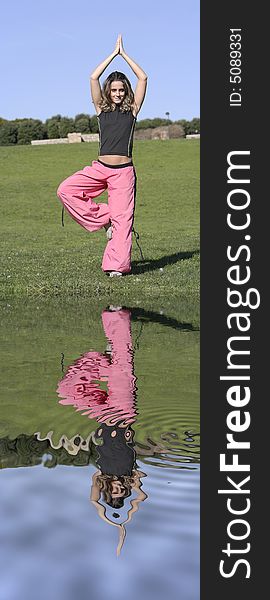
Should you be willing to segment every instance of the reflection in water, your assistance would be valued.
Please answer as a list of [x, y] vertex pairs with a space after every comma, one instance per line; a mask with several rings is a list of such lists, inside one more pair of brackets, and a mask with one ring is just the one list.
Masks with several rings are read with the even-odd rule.
[[[84, 415], [95, 419], [101, 424], [92, 439], [97, 449], [97, 461], [98, 471], [92, 476], [91, 501], [97, 510], [99, 516], [107, 523], [119, 528], [119, 543], [117, 549], [117, 556], [120, 552], [126, 535], [125, 525], [131, 520], [134, 513], [138, 510], [140, 502], [147, 498], [147, 494], [143, 492], [141, 478], [146, 475], [136, 468], [136, 455], [133, 442], [134, 432], [130, 425], [136, 420], [136, 379], [133, 372], [133, 354], [131, 332], [131, 312], [127, 309], [112, 306], [102, 312], [102, 321], [105, 335], [109, 341], [104, 354], [92, 351], [86, 353], [68, 368], [66, 375], [59, 383], [57, 393], [61, 397], [60, 404], [72, 405]], [[130, 506], [125, 519], [123, 512], [125, 500], [133, 495], [136, 496], [130, 502]], [[102, 384], [106, 384], [106, 389], [102, 389]], [[107, 513], [112, 508], [112, 514]]]
[[[91, 350], [83, 354], [68, 367], [57, 387], [59, 403], [64, 406], [72, 406], [83, 416], [98, 422], [98, 428], [84, 437], [77, 433], [72, 437], [63, 435], [55, 441], [52, 429], [44, 438], [39, 431], [33, 436], [21, 436], [12, 442], [8, 439], [1, 440], [1, 453], [3, 466], [17, 466], [29, 464], [43, 464], [47, 467], [53, 467], [58, 463], [67, 464], [87, 465], [94, 459], [98, 470], [93, 474], [90, 498], [100, 517], [107, 523], [119, 529], [119, 542], [117, 551], [119, 555], [126, 534], [125, 525], [131, 521], [141, 502], [148, 497], [142, 487], [142, 479], [147, 476], [136, 465], [136, 454], [143, 456], [145, 464], [150, 464], [153, 457], [155, 466], [181, 467], [183, 469], [193, 469], [183, 463], [199, 462], [196, 452], [195, 434], [186, 430], [184, 439], [181, 444], [173, 427], [179, 411], [179, 406], [172, 412], [171, 431], [162, 430], [159, 440], [153, 441], [149, 435], [141, 441], [135, 442], [133, 426], [138, 416], [136, 378], [134, 374], [134, 355], [142, 339], [144, 324], [156, 322], [170, 328], [187, 332], [193, 330], [192, 325], [169, 318], [162, 314], [149, 311], [136, 307], [131, 309], [111, 306], [100, 314], [107, 343], [104, 353]], [[156, 403], [154, 408], [151, 402], [148, 425], [157, 422], [158, 415]], [[131, 332], [131, 320], [141, 323], [133, 344]], [[162, 403], [162, 419], [167, 416]], [[62, 354], [61, 365], [64, 373], [64, 354]], [[76, 456], [76, 462], [70, 459]]]
[[65, 376], [58, 385], [57, 392], [61, 398], [60, 403], [66, 405], [71, 404], [79, 411], [93, 419], [112, 425], [121, 421], [123, 425], [134, 423], [136, 413], [135, 408], [135, 378], [133, 374], [133, 358], [130, 319], [131, 315], [128, 309], [110, 309], [102, 311], [102, 321], [105, 335], [108, 341], [108, 345], [104, 354], [91, 351], [86, 353], [70, 366]]
[[[182, 313], [178, 320], [139, 307], [102, 311], [98, 303], [94, 306], [84, 302], [74, 318], [74, 307], [56, 312], [50, 309], [18, 311], [17, 323], [13, 313], [4, 329], [6, 359], [2, 388], [5, 392], [1, 406], [0, 466], [1, 472], [0, 516], [3, 552], [1, 556], [1, 586], [5, 600], [57, 597], [69, 600], [76, 594], [82, 600], [93, 598], [121, 597], [127, 592], [132, 599], [138, 596], [159, 600], [166, 596], [173, 597], [178, 588], [183, 599], [198, 599], [199, 550], [198, 535], [199, 531], [198, 406], [198, 334], [189, 322], [189, 313]], [[117, 326], [113, 325], [109, 336], [104, 338], [105, 322], [120, 318], [127, 340], [121, 350]], [[115, 548], [121, 555], [121, 560], [117, 559]]]

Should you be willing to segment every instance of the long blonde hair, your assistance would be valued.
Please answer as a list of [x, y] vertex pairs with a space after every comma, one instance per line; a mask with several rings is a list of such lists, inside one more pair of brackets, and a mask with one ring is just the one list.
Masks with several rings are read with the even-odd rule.
[[[118, 508], [124, 505], [124, 500], [131, 495], [131, 490], [134, 483], [134, 477], [125, 475], [123, 476], [101, 474], [97, 476], [96, 482], [99, 487], [103, 497], [105, 503], [115, 508]], [[120, 481], [124, 489], [124, 493], [123, 497], [112, 499], [112, 481]]]
[[134, 106], [134, 93], [132, 89], [131, 84], [129, 80], [124, 73], [116, 71], [110, 74], [105, 81], [103, 85], [102, 92], [102, 99], [100, 103], [99, 102], [99, 107], [103, 112], [107, 112], [116, 110], [116, 105], [112, 101], [110, 95], [111, 83], [115, 81], [121, 81], [123, 84], [125, 92], [125, 96], [119, 108], [121, 112], [128, 112], [132, 110]]
[[110, 520], [106, 515], [106, 509], [100, 502], [100, 498], [101, 494], [107, 486], [107, 477], [102, 474], [101, 471], [97, 471], [92, 478], [92, 485], [90, 499], [92, 503], [95, 507], [98, 513], [99, 517], [109, 524], [118, 528], [119, 534], [119, 542], [117, 548], [117, 556], [119, 556], [125, 540], [126, 534], [125, 524], [130, 522], [134, 513], [138, 511], [140, 502], [144, 501], [148, 497], [146, 493], [142, 491], [141, 477], [147, 476], [144, 472], [137, 470], [133, 470], [131, 477], [125, 477], [127, 487], [131, 486], [137, 494], [137, 498], [130, 501], [131, 508], [128, 511], [128, 517], [121, 525]]

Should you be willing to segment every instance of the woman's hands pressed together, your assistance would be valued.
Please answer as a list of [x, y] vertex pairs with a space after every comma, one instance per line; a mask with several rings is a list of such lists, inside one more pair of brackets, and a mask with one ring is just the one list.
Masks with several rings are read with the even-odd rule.
[[120, 54], [121, 56], [124, 52], [122, 37], [122, 36], [120, 33], [117, 38], [117, 39], [114, 52], [115, 55]]
[[114, 51], [115, 56], [119, 54], [120, 52], [120, 36], [121, 38], [120, 33], [117, 38], [117, 39]]
[[120, 43], [119, 41], [120, 45], [120, 55], [123, 55], [124, 54], [124, 50], [123, 45], [122, 35], [121, 34], [119, 35], [120, 39]]

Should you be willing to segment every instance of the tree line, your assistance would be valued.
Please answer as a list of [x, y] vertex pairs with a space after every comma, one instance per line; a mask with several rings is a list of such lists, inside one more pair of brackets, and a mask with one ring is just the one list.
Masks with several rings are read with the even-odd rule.
[[[27, 118], [11, 120], [7, 120], [0, 117], [0, 145], [13, 145], [17, 144], [21, 145], [30, 144], [32, 140], [52, 139], [64, 138], [67, 137], [68, 133], [77, 132], [84, 134], [99, 132], [97, 117], [96, 115], [91, 116], [85, 113], [81, 113], [72, 118], [66, 117], [59, 114], [49, 118], [44, 122], [38, 119]], [[138, 129], [155, 128], [164, 125], [177, 124], [181, 124], [186, 134], [196, 133], [200, 133], [200, 118], [194, 118], [190, 121], [184, 119], [172, 122], [170, 119], [155, 118], [151, 119], [145, 119], [137, 121], [136, 128]]]

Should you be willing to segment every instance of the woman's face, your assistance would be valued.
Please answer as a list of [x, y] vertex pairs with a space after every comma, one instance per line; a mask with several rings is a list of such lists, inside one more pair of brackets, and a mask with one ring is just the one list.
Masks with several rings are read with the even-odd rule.
[[110, 85], [110, 97], [113, 103], [117, 104], [115, 105], [120, 105], [126, 95], [124, 86], [123, 82], [119, 81], [113, 81]]
[[125, 494], [125, 488], [119, 480], [115, 480], [111, 482], [111, 497], [114, 498], [120, 498], [124, 496]]

